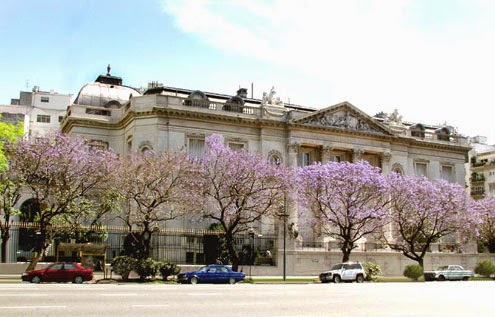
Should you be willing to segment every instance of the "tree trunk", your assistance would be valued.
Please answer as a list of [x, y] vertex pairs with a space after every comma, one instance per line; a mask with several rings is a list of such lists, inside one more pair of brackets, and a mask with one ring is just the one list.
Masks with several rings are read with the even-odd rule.
[[424, 268], [424, 260], [421, 256], [419, 259], [417, 259], [418, 264], [423, 268]]
[[34, 270], [35, 269], [38, 262], [41, 261], [42, 258], [45, 251], [45, 249], [43, 249], [39, 251], [41, 252], [34, 252], [30, 262], [27, 268], [26, 267], [26, 271]]
[[33, 270], [35, 269], [38, 262], [41, 261], [49, 245], [46, 238], [50, 236], [47, 233], [46, 228], [47, 226], [43, 224], [40, 224], [40, 229], [39, 236], [37, 235], [38, 240], [37, 238], [36, 244], [35, 251], [32, 256], [31, 261], [26, 270], [26, 271]]
[[423, 256], [417, 254], [406, 249], [404, 249], [402, 253], [403, 253], [403, 255], [410, 259], [416, 261], [423, 269], [424, 261]]
[[239, 264], [240, 260], [238, 255], [235, 249], [234, 241], [232, 233], [228, 232], [225, 233], [226, 242], [232, 264], [232, 270], [234, 271], [238, 271]]
[[488, 249], [490, 253], [495, 253], [495, 237], [488, 239], [487, 243]]
[[6, 263], [7, 257], [7, 245], [10, 238], [10, 224], [9, 226], [7, 221], [4, 226], [1, 227], [1, 254], [0, 256], [2, 260], [2, 263]]
[[343, 252], [343, 257], [342, 262], [348, 262], [350, 259], [350, 255], [352, 251], [353, 247], [353, 244], [347, 241], [344, 241], [342, 246], [341, 248], [342, 254]]

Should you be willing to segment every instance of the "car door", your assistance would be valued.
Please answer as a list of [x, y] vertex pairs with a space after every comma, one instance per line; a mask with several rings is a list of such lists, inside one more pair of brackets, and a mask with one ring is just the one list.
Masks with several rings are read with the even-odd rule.
[[457, 266], [452, 266], [449, 268], [450, 278], [452, 280], [461, 280], [462, 278], [462, 271], [461, 267]]
[[226, 267], [218, 267], [217, 273], [218, 275], [218, 282], [220, 282], [224, 283], [228, 282], [229, 278], [230, 278], [230, 274]]
[[65, 277], [65, 281], [73, 281], [76, 275], [81, 275], [76, 265], [75, 265], [71, 263], [68, 263], [64, 264]]
[[64, 267], [63, 263], [59, 263], [49, 266], [46, 271], [44, 275], [43, 280], [49, 282], [56, 282], [65, 281], [65, 274]]
[[343, 268], [342, 279], [345, 280], [354, 280], [356, 271], [353, 264], [344, 264]]
[[217, 282], [216, 279], [218, 274], [217, 271], [216, 267], [209, 267], [206, 272], [204, 276], [204, 282], [213, 283]]

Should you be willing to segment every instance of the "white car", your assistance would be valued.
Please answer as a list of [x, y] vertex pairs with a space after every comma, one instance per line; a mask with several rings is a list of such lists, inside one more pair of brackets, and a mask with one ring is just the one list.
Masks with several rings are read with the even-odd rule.
[[436, 270], [432, 271], [425, 271], [424, 274], [425, 281], [431, 281], [460, 280], [466, 281], [470, 278], [474, 277], [474, 273], [470, 270], [466, 270], [460, 265], [449, 265], [440, 267]]
[[328, 283], [330, 282], [339, 283], [342, 281], [348, 281], [350, 282], [355, 281], [358, 283], [363, 283], [366, 278], [366, 274], [364, 269], [360, 262], [345, 262], [333, 266], [329, 271], [323, 272], [319, 275], [319, 278], [322, 283]]

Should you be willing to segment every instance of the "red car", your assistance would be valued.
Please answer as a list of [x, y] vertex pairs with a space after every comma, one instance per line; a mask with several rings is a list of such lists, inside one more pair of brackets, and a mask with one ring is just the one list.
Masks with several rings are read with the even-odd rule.
[[28, 271], [23, 273], [22, 278], [23, 281], [27, 281], [32, 283], [49, 282], [71, 282], [80, 284], [85, 281], [91, 281], [93, 278], [93, 270], [91, 269], [82, 267], [80, 264], [74, 263], [54, 263], [46, 268], [38, 270], [34, 270]]

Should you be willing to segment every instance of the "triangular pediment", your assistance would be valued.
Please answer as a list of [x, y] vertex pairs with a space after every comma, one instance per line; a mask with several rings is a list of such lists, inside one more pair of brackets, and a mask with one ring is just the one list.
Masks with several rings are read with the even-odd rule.
[[373, 119], [369, 116], [348, 102], [344, 102], [331, 106], [306, 115], [293, 120], [293, 123], [311, 126], [334, 128], [349, 130], [383, 134], [390, 135], [394, 134], [389, 129], [389, 128]]

